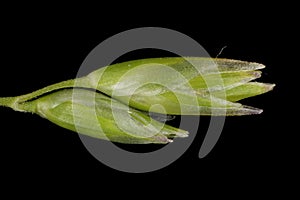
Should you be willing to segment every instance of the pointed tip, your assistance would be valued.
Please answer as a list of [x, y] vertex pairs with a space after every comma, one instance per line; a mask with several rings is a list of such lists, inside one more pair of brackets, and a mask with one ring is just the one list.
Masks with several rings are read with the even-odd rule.
[[252, 71], [261, 69], [265, 68], [265, 65], [261, 64], [262, 63], [244, 61], [239, 60], [225, 59], [219, 59], [215, 60], [217, 65], [220, 66], [219, 70], [225, 71], [223, 70], [234, 71]]
[[243, 106], [239, 108], [229, 108], [227, 109], [225, 114], [227, 115], [225, 116], [236, 116], [253, 115], [257, 115], [262, 113], [264, 111], [261, 109], [249, 106]]
[[252, 62], [248, 63], [251, 65], [256, 69], [264, 69], [266, 66], [260, 63]]
[[269, 91], [273, 90], [276, 85], [277, 84], [266, 84], [266, 87], [268, 91]]
[[249, 84], [255, 85], [261, 87], [261, 91], [262, 89], [261, 93], [265, 93], [273, 90], [276, 85], [277, 84], [263, 83], [257, 82], [253, 82]]
[[261, 109], [249, 106], [243, 106], [243, 115], [253, 115], [260, 114], [264, 111]]
[[258, 109], [258, 112], [257, 110], [256, 114], [260, 114], [263, 113], [263, 109]]
[[180, 128], [178, 132], [177, 130], [176, 137], [180, 137], [183, 138], [188, 137], [189, 133], [188, 131], [182, 130]]

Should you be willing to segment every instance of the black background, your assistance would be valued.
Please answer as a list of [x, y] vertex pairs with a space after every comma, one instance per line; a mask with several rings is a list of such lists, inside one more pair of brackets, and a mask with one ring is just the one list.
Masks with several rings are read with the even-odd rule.
[[[108, 14], [103, 14], [103, 9], [84, 12], [84, 8], [73, 10], [67, 7], [63, 9], [55, 8], [51, 9], [13, 10], [7, 14], [2, 14], [1, 59], [1, 75], [0, 86], [1, 96], [14, 96], [24, 94], [57, 82], [74, 78], [83, 60], [93, 48], [107, 38], [122, 31], [134, 28], [150, 26], [170, 28], [181, 32], [191, 37], [201, 44], [212, 57], [216, 56], [224, 46], [227, 46], [219, 57], [258, 62], [268, 66], [263, 71], [263, 76], [260, 80], [264, 82], [276, 83], [275, 91], [243, 101], [245, 104], [264, 109], [262, 115], [237, 117], [228, 117], [220, 139], [213, 150], [203, 159], [198, 159], [198, 153], [209, 119], [203, 118], [204, 123], [191, 147], [175, 162], [161, 170], [144, 174], [133, 174], [117, 171], [106, 166], [95, 159], [87, 151], [76, 134], [57, 126], [38, 116], [25, 113], [18, 113], [6, 108], [0, 108], [1, 126], [1, 153], [2, 181], [8, 189], [21, 187], [26, 185], [47, 190], [45, 185], [53, 182], [53, 187], [63, 189], [69, 185], [79, 187], [88, 186], [93, 191], [102, 190], [104, 186], [120, 189], [126, 185], [133, 189], [126, 192], [134, 193], [134, 187], [144, 189], [146, 194], [161, 191], [168, 193], [188, 191], [194, 185], [200, 190], [217, 186], [228, 186], [233, 190], [245, 191], [250, 194], [259, 191], [268, 191], [267, 185], [279, 190], [284, 182], [288, 182], [288, 178], [293, 175], [292, 170], [295, 166], [289, 161], [290, 155], [295, 146], [291, 145], [285, 146], [298, 131], [291, 129], [292, 120], [283, 105], [291, 106], [288, 112], [293, 110], [293, 104], [285, 100], [292, 97], [287, 80], [291, 80], [286, 62], [291, 62], [291, 57], [284, 56], [292, 50], [287, 47], [293, 34], [292, 27], [281, 18], [281, 9], [274, 10], [255, 6], [248, 10], [245, 5], [238, 9], [227, 9], [210, 8], [207, 14], [202, 13], [206, 8], [184, 12], [176, 9], [167, 14], [164, 9], [158, 7], [156, 11], [127, 11], [135, 15], [131, 18], [125, 18], [126, 12], [112, 18], [113, 8], [109, 8]], [[124, 58], [123, 60], [143, 57], [164, 56], [160, 51], [139, 51]], [[147, 16], [147, 20], [140, 20]], [[145, 185], [153, 182], [150, 186]]]

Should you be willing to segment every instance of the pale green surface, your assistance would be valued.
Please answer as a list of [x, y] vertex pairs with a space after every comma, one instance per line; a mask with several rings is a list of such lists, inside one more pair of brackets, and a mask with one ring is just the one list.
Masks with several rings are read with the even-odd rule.
[[[102, 68], [93, 72], [87, 76], [90, 85], [102, 92], [124, 103], [141, 110], [148, 111], [152, 105], [159, 104], [163, 106], [164, 110], [157, 107], [151, 110], [152, 112], [173, 114], [176, 115], [213, 115], [217, 116], [221, 115], [239, 115], [260, 114], [262, 110], [244, 106], [238, 103], [231, 102], [226, 97], [227, 91], [255, 79], [260, 77], [261, 73], [258, 69], [265, 68], [262, 64], [226, 59], [196, 58], [191, 57], [187, 58], [165, 58], [145, 59], [121, 63]], [[249, 94], [240, 94], [239, 99], [248, 98]], [[256, 96], [254, 90], [250, 96]], [[261, 94], [260, 88], [256, 95]], [[218, 95], [213, 95], [215, 91]]]
[[[263, 64], [226, 59], [219, 59], [191, 57], [183, 58], [176, 57], [172, 58], [158, 58], [137, 60], [120, 63], [101, 68], [83, 77], [54, 84], [31, 93], [17, 97], [0, 98], [0, 105], [10, 107], [16, 111], [20, 111], [36, 113], [65, 128], [104, 140], [106, 135], [112, 141], [127, 143], [167, 143], [173, 136], [180, 137], [186, 136], [187, 132], [163, 124], [150, 118], [142, 112], [135, 110], [136, 109], [158, 113], [177, 115], [194, 115], [233, 116], [256, 114], [260, 114], [263, 110], [243, 105], [235, 101], [265, 93], [273, 89], [275, 85], [255, 82], [249, 82], [262, 76], [259, 69], [264, 69]], [[94, 89], [106, 94], [112, 98], [94, 92], [81, 89], [75, 89], [76, 95], [72, 95], [72, 89], [62, 90], [76, 87]], [[103, 129], [98, 129], [100, 124]]]
[[[174, 128], [151, 119], [151, 118], [143, 113], [127, 107], [127, 106], [101, 94], [86, 90], [80, 89], [74, 89], [74, 95], [72, 89], [68, 89], [52, 93], [33, 102], [36, 106], [35, 114], [36, 113], [48, 119], [54, 123], [68, 129], [93, 137], [101, 139], [108, 139], [113, 142], [130, 143], [166, 143], [172, 141], [167, 138], [179, 137], [186, 137], [188, 133], [186, 131]], [[112, 108], [115, 110], [113, 114]], [[116, 119], [121, 119], [116, 122]]]

